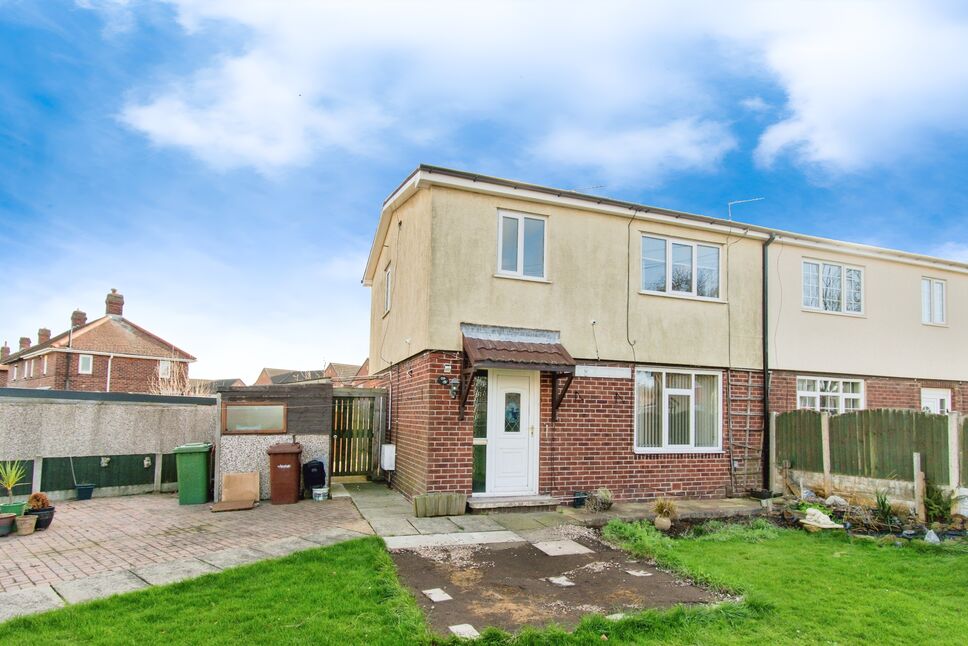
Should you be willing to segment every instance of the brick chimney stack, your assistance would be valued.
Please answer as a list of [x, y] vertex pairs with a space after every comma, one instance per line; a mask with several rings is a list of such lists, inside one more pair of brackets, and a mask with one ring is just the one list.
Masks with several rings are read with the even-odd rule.
[[87, 320], [87, 316], [86, 313], [78, 309], [72, 313], [71, 318], [71, 327], [74, 328], [80, 327], [86, 324]]
[[25, 350], [31, 346], [31, 342], [29, 337], [21, 337], [19, 340], [19, 350]]
[[3, 347], [0, 347], [0, 362], [10, 356], [10, 349], [5, 340]]
[[46, 328], [40, 328], [38, 331], [38, 344], [48, 343], [51, 337], [51, 333], [50, 329]]
[[105, 301], [106, 307], [105, 313], [108, 315], [123, 316], [123, 311], [124, 299], [122, 294], [118, 293], [116, 289], [112, 288], [111, 293], [108, 294]]

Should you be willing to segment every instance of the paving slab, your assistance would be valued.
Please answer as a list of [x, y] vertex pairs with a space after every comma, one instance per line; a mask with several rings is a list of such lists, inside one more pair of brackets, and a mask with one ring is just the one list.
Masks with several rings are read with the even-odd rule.
[[506, 514], [497, 514], [490, 516], [500, 525], [504, 528], [511, 531], [540, 529], [546, 527], [545, 525], [526, 514], [520, 514], [508, 513]]
[[112, 573], [92, 576], [54, 584], [54, 590], [68, 603], [74, 604], [133, 591], [148, 587], [147, 583], [129, 571], [122, 571]]
[[319, 547], [319, 545], [299, 537], [288, 537], [265, 543], [259, 546], [259, 550], [274, 557], [279, 557], [286, 556], [295, 552]]
[[135, 575], [152, 585], [165, 585], [219, 571], [219, 568], [195, 558], [188, 558], [144, 567], [133, 570]]
[[413, 549], [427, 547], [433, 547], [467, 545], [477, 545], [503, 543], [519, 543], [524, 542], [520, 536], [510, 531], [496, 531], [494, 532], [460, 532], [444, 534], [401, 536], [387, 537], [385, 542], [388, 549]]
[[499, 523], [489, 516], [485, 515], [465, 515], [461, 516], [452, 516], [446, 517], [463, 531], [496, 531], [504, 529]]
[[592, 550], [572, 540], [558, 540], [554, 541], [546, 541], [534, 543], [534, 547], [550, 556], [559, 556], [583, 554], [594, 553]]
[[266, 559], [268, 555], [255, 549], [242, 547], [243, 548], [230, 548], [199, 556], [199, 560], [203, 561], [220, 569], [225, 569], [244, 565]]
[[563, 514], [555, 512], [537, 512], [539, 513], [528, 514], [528, 517], [547, 527], [556, 527], [574, 522]]
[[446, 517], [432, 517], [428, 518], [414, 518], [408, 521], [420, 534], [443, 534], [456, 532], [462, 529]]
[[317, 532], [305, 535], [301, 537], [308, 541], [324, 546], [332, 545], [338, 543], [366, 536], [366, 534], [337, 527], [325, 528]]
[[0, 623], [15, 617], [42, 612], [65, 606], [64, 602], [50, 585], [42, 585], [31, 588], [27, 588], [10, 592], [0, 593]]
[[419, 533], [417, 529], [405, 518], [386, 518], [379, 520], [371, 520], [370, 523], [376, 534], [383, 537], [415, 535]]
[[451, 596], [440, 588], [432, 588], [434, 589], [424, 590], [421, 592], [430, 599], [433, 603], [438, 603], [452, 600]]
[[450, 632], [458, 637], [470, 639], [475, 639], [480, 636], [479, 632], [470, 624], [461, 624], [455, 625], [449, 627]]

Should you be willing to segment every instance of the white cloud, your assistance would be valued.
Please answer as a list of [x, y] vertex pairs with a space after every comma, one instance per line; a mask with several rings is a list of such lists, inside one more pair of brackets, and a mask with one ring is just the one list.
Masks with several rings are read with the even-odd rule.
[[949, 241], [929, 250], [927, 254], [935, 257], [967, 263], [968, 263], [968, 242], [961, 242]]
[[735, 147], [735, 140], [723, 123], [684, 119], [653, 127], [640, 127], [623, 130], [593, 131], [569, 127], [555, 129], [535, 147], [534, 153], [540, 160], [558, 165], [589, 169], [600, 179], [612, 184], [625, 184], [638, 180], [645, 186], [656, 185], [668, 174], [684, 170], [707, 170], [715, 166], [729, 150]]
[[[754, 154], [758, 163], [767, 167], [782, 156], [836, 173], [902, 162], [911, 155], [929, 155], [931, 137], [966, 134], [968, 120], [968, 23], [948, 5], [866, 2], [633, 3], [627, 2], [564, 5], [549, 0], [524, 3], [497, 1], [481, 6], [454, 2], [290, 2], [282, 11], [277, 3], [253, 0], [172, 0], [185, 31], [205, 39], [211, 23], [229, 23], [244, 28], [244, 43], [188, 76], [138, 90], [120, 117], [158, 145], [182, 147], [216, 167], [254, 166], [266, 172], [342, 155], [376, 158], [423, 146], [446, 145], [467, 124], [487, 123], [521, 144], [506, 155], [524, 162], [528, 151], [561, 150], [567, 160], [576, 142], [591, 142], [588, 166], [600, 161], [599, 172], [631, 182], [651, 181], [663, 172], [709, 169], [721, 159], [738, 106], [762, 119], [768, 106], [783, 116], [763, 131]], [[673, 152], [660, 147], [677, 136], [689, 146], [710, 137], [716, 145]], [[785, 105], [770, 105], [759, 95], [766, 85], [785, 94]], [[737, 104], [723, 93], [749, 85], [753, 95]], [[628, 150], [604, 151], [599, 139], [621, 147], [624, 140], [634, 142]], [[656, 136], [660, 151], [649, 152], [641, 137]], [[642, 168], [618, 173], [626, 160]]]

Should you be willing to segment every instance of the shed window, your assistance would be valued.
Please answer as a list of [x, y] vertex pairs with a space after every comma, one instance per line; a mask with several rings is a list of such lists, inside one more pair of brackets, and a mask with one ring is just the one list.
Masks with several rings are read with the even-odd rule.
[[286, 433], [286, 406], [282, 404], [226, 404], [224, 408], [224, 433]]

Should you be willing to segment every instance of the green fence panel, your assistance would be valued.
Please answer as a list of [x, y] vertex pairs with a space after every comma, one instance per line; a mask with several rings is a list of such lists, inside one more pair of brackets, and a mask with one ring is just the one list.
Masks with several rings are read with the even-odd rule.
[[874, 478], [913, 481], [913, 452], [921, 452], [923, 469], [927, 479], [936, 482], [947, 482], [948, 476], [947, 417], [910, 410], [872, 409], [831, 416], [830, 421], [831, 473]]
[[[102, 467], [102, 456], [85, 456], [73, 458], [73, 476], [71, 468], [71, 457], [43, 458], [42, 490], [53, 491], [73, 489], [76, 483], [91, 483], [98, 487], [112, 487], [150, 484], [154, 483], [154, 454], [103, 456], [109, 458], [106, 465]], [[145, 467], [145, 458], [150, 458], [151, 462], [149, 466]]]
[[818, 412], [810, 410], [797, 410], [778, 415], [776, 419], [776, 456], [778, 465], [787, 460], [792, 468], [806, 471], [823, 472], [821, 425], [821, 417]]
[[177, 465], [176, 456], [173, 452], [172, 454], [164, 454], [162, 462], [162, 483], [170, 483], [177, 482]]

